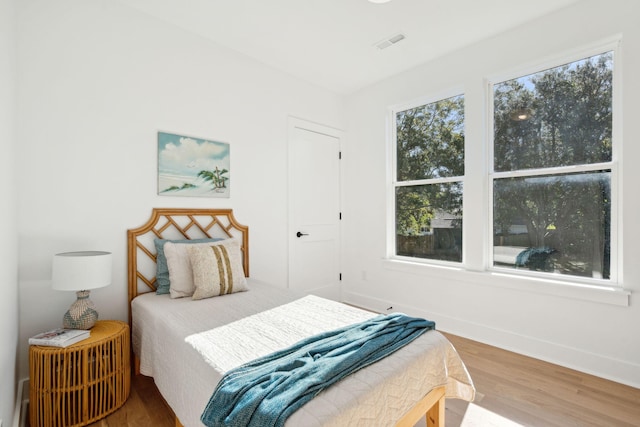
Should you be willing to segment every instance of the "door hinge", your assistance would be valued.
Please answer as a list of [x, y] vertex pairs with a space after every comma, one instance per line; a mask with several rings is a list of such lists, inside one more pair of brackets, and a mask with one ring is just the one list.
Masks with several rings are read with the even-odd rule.
[[341, 282], [342, 278], [342, 273], [339, 273], [339, 279]]
[[342, 214], [343, 213], [339, 212], [339, 220], [343, 219], [342, 218]]
[[342, 157], [342, 154], [340, 150], [339, 153], [339, 157], [338, 155], [339, 159], [340, 161]]

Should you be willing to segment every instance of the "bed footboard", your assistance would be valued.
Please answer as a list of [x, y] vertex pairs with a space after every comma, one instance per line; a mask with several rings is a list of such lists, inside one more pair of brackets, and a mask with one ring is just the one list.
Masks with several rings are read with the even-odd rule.
[[[426, 423], [427, 427], [445, 427], [445, 388], [442, 386], [436, 388], [431, 391], [420, 401], [397, 423], [395, 427], [413, 427], [426, 413]], [[177, 417], [175, 417], [175, 427], [183, 427]]]
[[443, 385], [432, 390], [421, 400], [400, 420], [396, 423], [396, 427], [413, 427], [426, 413], [426, 421], [427, 427], [444, 427], [445, 409], [445, 388]]

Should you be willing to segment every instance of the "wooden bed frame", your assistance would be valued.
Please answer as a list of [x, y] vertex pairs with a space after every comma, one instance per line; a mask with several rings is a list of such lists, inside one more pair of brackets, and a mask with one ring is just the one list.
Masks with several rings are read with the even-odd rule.
[[[155, 238], [170, 239], [225, 238], [234, 237], [240, 239], [243, 258], [243, 266], [246, 277], [249, 277], [249, 227], [236, 222], [231, 209], [162, 208], [154, 208], [150, 218], [144, 225], [127, 231], [128, 261], [128, 286], [129, 322], [131, 327], [131, 302], [139, 294], [156, 291], [156, 255], [154, 242]], [[427, 427], [444, 427], [445, 401], [445, 387], [441, 386], [433, 389], [396, 423], [396, 427], [412, 427], [426, 414]], [[139, 375], [139, 359], [133, 354], [135, 375]], [[183, 427], [176, 416], [175, 421], [176, 427]]]

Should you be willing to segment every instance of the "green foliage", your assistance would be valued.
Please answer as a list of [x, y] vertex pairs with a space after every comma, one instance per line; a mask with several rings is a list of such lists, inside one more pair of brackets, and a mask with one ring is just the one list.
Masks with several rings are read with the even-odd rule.
[[163, 192], [176, 191], [193, 188], [197, 188], [197, 186], [193, 184], [189, 183], [183, 183], [183, 185], [179, 187], [174, 185], [169, 187], [164, 190], [160, 191]]
[[398, 234], [408, 236], [412, 236], [419, 235], [422, 228], [430, 226], [430, 221], [433, 215], [430, 211], [428, 197], [420, 188], [416, 189], [412, 187], [399, 187], [396, 192], [396, 229]]
[[[397, 181], [408, 181], [460, 176], [464, 176], [464, 98], [460, 95], [400, 112], [396, 114], [397, 168]], [[399, 235], [414, 235], [420, 233], [420, 229], [429, 228], [436, 208], [461, 215], [462, 193], [459, 185], [426, 184], [422, 185], [396, 188], [396, 230]]]
[[215, 170], [209, 171], [203, 170], [199, 172], [197, 176], [202, 178], [206, 181], [211, 183], [214, 189], [221, 189], [226, 188], [226, 182], [229, 178], [224, 176], [229, 171], [225, 169], [220, 169], [216, 166]]
[[464, 175], [464, 99], [461, 95], [397, 113], [396, 117], [397, 135], [397, 181], [403, 181], [448, 177]]
[[[612, 158], [612, 53], [597, 56], [518, 79], [508, 81], [494, 86], [494, 170], [499, 171], [512, 171], [610, 162]], [[606, 279], [609, 275], [610, 175], [608, 169], [598, 172], [555, 175], [525, 178], [503, 178], [494, 181], [494, 229], [504, 232], [513, 224], [522, 222], [526, 225], [530, 246], [554, 245], [559, 248], [560, 268], [571, 274], [590, 275], [598, 269]], [[517, 112], [523, 109], [529, 114], [526, 120], [517, 120]]]
[[[494, 170], [501, 171], [597, 163], [611, 161], [612, 97], [612, 53], [606, 53], [601, 55], [518, 79], [508, 81], [494, 86]], [[514, 113], [520, 109], [526, 109], [531, 116], [525, 120], [514, 120]]]

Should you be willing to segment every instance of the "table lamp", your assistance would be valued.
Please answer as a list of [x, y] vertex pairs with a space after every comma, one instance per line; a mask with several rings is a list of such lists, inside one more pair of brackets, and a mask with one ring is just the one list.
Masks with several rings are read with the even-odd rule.
[[111, 270], [112, 256], [111, 252], [93, 251], [82, 251], [61, 253], [54, 255], [52, 269], [52, 288], [56, 290], [69, 291], [76, 291], [77, 299], [65, 314], [63, 320], [63, 327], [71, 329], [91, 329], [98, 318], [98, 314], [94, 304], [89, 298], [90, 290], [106, 286], [111, 283]]

